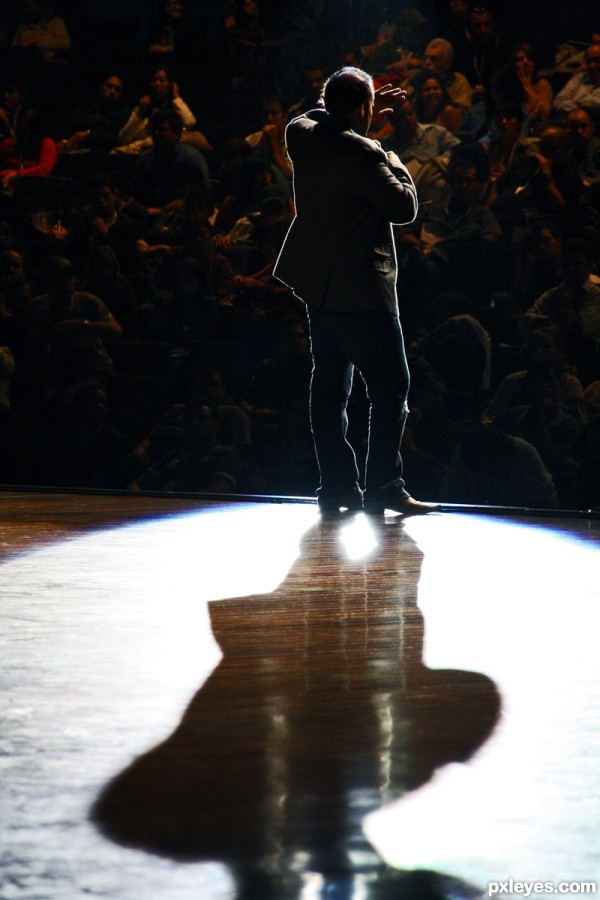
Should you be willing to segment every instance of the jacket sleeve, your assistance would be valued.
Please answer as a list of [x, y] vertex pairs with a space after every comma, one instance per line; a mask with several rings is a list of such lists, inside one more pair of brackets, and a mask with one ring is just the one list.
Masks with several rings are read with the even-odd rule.
[[391, 224], [408, 224], [415, 219], [418, 209], [417, 193], [413, 180], [405, 166], [394, 156], [394, 161], [390, 160], [384, 150], [373, 144], [363, 158], [359, 183], [361, 192]]

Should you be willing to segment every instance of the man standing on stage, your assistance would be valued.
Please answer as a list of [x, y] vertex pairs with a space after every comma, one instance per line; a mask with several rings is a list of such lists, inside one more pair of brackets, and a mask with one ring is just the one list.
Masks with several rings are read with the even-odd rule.
[[364, 510], [381, 514], [386, 508], [410, 515], [428, 512], [439, 507], [413, 499], [405, 490], [400, 445], [406, 419], [409, 377], [396, 294], [397, 263], [391, 225], [411, 222], [417, 214], [416, 188], [408, 172], [394, 152], [385, 152], [378, 143], [366, 137], [375, 107], [389, 99], [402, 102], [407, 94], [399, 89], [374, 91], [372, 78], [361, 69], [347, 67], [331, 75], [323, 90], [323, 107], [294, 119], [286, 128], [287, 145], [294, 172], [295, 216], [273, 273], [306, 303], [313, 360], [310, 401], [311, 423], [320, 472], [319, 507], [324, 512], [364, 507], [355, 454], [346, 437], [348, 426], [347, 408], [355, 366], [365, 383], [370, 404], [369, 438], [365, 477]]

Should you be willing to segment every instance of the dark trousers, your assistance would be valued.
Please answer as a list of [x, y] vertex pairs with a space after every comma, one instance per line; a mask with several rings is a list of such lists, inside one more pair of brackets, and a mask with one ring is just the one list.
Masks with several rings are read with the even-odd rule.
[[364, 482], [366, 505], [377, 506], [402, 499], [407, 496], [404, 484], [400, 445], [408, 411], [407, 402], [409, 375], [401, 326], [398, 316], [383, 312], [340, 312], [307, 307], [313, 363], [310, 398], [311, 425], [320, 473], [319, 493], [322, 497], [342, 495], [361, 481], [354, 451], [347, 439], [348, 423], [347, 409], [355, 368], [365, 383], [369, 405], [369, 430]]

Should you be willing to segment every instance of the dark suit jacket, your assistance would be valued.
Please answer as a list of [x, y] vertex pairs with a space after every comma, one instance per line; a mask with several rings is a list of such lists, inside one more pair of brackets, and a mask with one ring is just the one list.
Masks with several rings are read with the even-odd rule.
[[378, 143], [341, 127], [323, 110], [316, 110], [292, 120], [286, 129], [286, 141], [294, 172], [295, 216], [280, 253], [274, 272], [277, 278], [289, 286], [307, 304], [340, 311], [385, 311], [398, 314], [396, 290], [397, 265], [391, 223], [402, 224], [412, 221], [418, 211], [415, 185], [404, 166], [392, 166]]

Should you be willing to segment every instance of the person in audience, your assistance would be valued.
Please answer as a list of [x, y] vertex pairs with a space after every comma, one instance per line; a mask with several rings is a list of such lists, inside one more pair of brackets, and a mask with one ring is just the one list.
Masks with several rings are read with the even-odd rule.
[[0, 106], [0, 140], [15, 137], [16, 123], [18, 118], [26, 108], [26, 95], [23, 81], [19, 76], [12, 74], [7, 74], [3, 80], [3, 85], [0, 94], [1, 99]]
[[28, 324], [30, 339], [30, 367], [46, 376], [44, 389], [49, 411], [61, 419], [66, 414], [69, 422], [77, 412], [77, 397], [85, 391], [86, 407], [94, 404], [104, 408], [107, 401], [108, 376], [113, 371], [113, 364], [104, 344], [104, 339], [116, 339], [122, 337], [122, 328], [99, 297], [77, 289], [73, 266], [67, 257], [53, 256], [46, 261], [43, 281], [46, 291], [34, 299], [29, 309]]
[[232, 446], [218, 443], [218, 412], [215, 404], [208, 399], [198, 397], [186, 405], [182, 413], [180, 427], [172, 431], [170, 449], [166, 450], [162, 457], [148, 467], [130, 483], [129, 488], [136, 491], [159, 490], [211, 493], [231, 493], [236, 487], [243, 473], [243, 465], [240, 456]]
[[556, 95], [554, 99], [554, 110], [563, 115], [576, 108], [583, 108], [596, 117], [600, 112], [600, 40], [589, 45], [585, 51], [585, 66], [583, 70], [573, 75]]
[[545, 292], [537, 298], [521, 318], [520, 326], [523, 334], [527, 334], [531, 329], [543, 324], [548, 324], [550, 307], [554, 296], [558, 293], [566, 292], [572, 296], [578, 320], [584, 333], [593, 338], [596, 342], [600, 341], [600, 278], [594, 271], [594, 250], [583, 240], [573, 238], [564, 245], [562, 256], [563, 280], [559, 285]]
[[414, 105], [408, 98], [405, 103], [393, 110], [387, 117], [391, 130], [381, 141], [386, 150], [392, 150], [397, 153], [407, 167], [412, 176], [416, 176], [421, 166], [434, 157], [447, 156], [452, 148], [459, 143], [459, 139], [446, 128], [440, 125], [432, 123], [422, 123], [418, 119]]
[[265, 97], [264, 104], [264, 123], [261, 130], [252, 133], [246, 136], [245, 140], [250, 148], [252, 158], [259, 159], [267, 162], [275, 167], [275, 176], [279, 173], [285, 181], [278, 177], [278, 182], [284, 184], [290, 181], [292, 174], [292, 165], [285, 144], [285, 131], [289, 117], [279, 96]]
[[171, 108], [167, 108], [156, 112], [152, 118], [152, 147], [143, 150], [137, 159], [133, 179], [133, 194], [148, 210], [151, 215], [158, 215], [161, 209], [176, 200], [182, 205], [187, 189], [198, 183], [203, 183], [207, 188], [209, 183], [209, 174], [206, 160], [200, 151], [182, 141], [183, 122], [178, 110]]
[[17, 119], [14, 137], [5, 139], [0, 145], [0, 177], [5, 189], [15, 189], [20, 178], [27, 176], [49, 177], [55, 171], [58, 157], [56, 143], [47, 134], [42, 114], [36, 110], [27, 109]]
[[[456, 71], [452, 67], [454, 55], [453, 46], [443, 38], [434, 38], [426, 45], [423, 61], [423, 72], [436, 74], [442, 81], [452, 104], [463, 114], [469, 110], [472, 104], [472, 87], [468, 80], [462, 72]], [[415, 76], [408, 80], [410, 84]]]
[[65, 22], [63, 18], [55, 14], [51, 0], [23, 0], [23, 13], [12, 42], [12, 47], [24, 50], [36, 49], [47, 60], [53, 60], [71, 48], [71, 38]]
[[119, 138], [120, 144], [134, 148], [139, 152], [142, 146], [148, 146], [153, 131], [154, 117], [159, 112], [172, 109], [179, 114], [183, 128], [193, 129], [196, 124], [196, 117], [182, 98], [180, 94], [179, 86], [172, 78], [170, 68], [163, 64], [156, 67], [150, 77], [148, 92], [141, 97], [138, 103], [119, 132]]
[[444, 84], [441, 78], [433, 72], [427, 72], [412, 81], [414, 92], [412, 99], [418, 121], [423, 124], [432, 123], [441, 126], [454, 133], [459, 131], [464, 114], [451, 102]]
[[561, 405], [568, 407], [571, 401], [584, 395], [582, 383], [566, 360], [566, 351], [558, 328], [546, 326], [533, 330], [528, 336], [524, 344], [525, 367], [508, 374], [501, 382], [481, 416], [481, 421], [485, 424], [491, 424], [505, 414], [511, 406], [525, 405], [531, 402], [531, 396], [529, 392], [530, 383], [526, 376], [529, 369], [541, 363], [552, 363], [558, 377], [558, 400]]
[[514, 68], [515, 98], [521, 101], [526, 122], [525, 133], [532, 133], [536, 125], [546, 120], [551, 113], [553, 105], [553, 90], [550, 81], [546, 78], [539, 75], [536, 50], [530, 43], [521, 43], [514, 50], [512, 56], [512, 64]]
[[107, 74], [91, 97], [84, 101], [76, 110], [72, 119], [73, 132], [61, 142], [61, 150], [87, 149], [109, 151], [120, 144], [119, 132], [127, 120], [128, 116], [123, 94], [124, 86], [121, 77], [115, 74]]
[[506, 507], [523, 507], [538, 509], [555, 509], [559, 506], [558, 492], [551, 475], [536, 449], [525, 440], [505, 433], [493, 426], [473, 423], [465, 427], [442, 483], [441, 498], [443, 502]]

